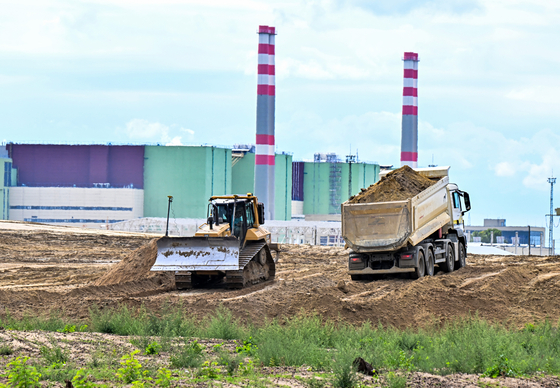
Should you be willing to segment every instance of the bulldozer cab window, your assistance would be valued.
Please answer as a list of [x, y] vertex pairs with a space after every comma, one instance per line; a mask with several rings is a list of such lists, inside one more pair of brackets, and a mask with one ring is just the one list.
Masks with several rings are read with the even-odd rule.
[[253, 208], [253, 204], [250, 202], [248, 203], [247, 204], [246, 211], [247, 227], [250, 228], [254, 226], [255, 220]]
[[242, 202], [238, 202], [236, 207], [234, 220], [233, 225], [233, 234], [241, 240], [239, 241], [243, 241], [245, 237], [247, 226], [245, 210], [246, 203]]
[[[216, 212], [217, 214], [215, 215], [216, 219], [220, 222], [230, 223], [231, 226], [230, 218], [229, 214], [233, 211], [231, 210], [228, 211], [228, 206], [224, 204], [223, 204], [216, 206]], [[221, 221], [218, 220], [221, 218]]]

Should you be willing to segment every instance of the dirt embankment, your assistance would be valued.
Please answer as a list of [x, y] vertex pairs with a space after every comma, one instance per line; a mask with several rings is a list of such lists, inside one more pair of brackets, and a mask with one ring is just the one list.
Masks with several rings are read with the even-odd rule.
[[435, 183], [435, 182], [421, 175], [407, 165], [388, 173], [377, 182], [366, 189], [365, 188], [357, 195], [350, 198], [349, 203], [365, 203], [382, 202], [406, 200], [418, 194]]

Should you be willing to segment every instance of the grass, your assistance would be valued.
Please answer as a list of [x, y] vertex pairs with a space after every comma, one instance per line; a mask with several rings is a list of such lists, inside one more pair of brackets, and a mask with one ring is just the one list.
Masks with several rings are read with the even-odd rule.
[[[356, 384], [352, 362], [355, 357], [362, 357], [377, 370], [387, 374], [389, 385], [397, 387], [406, 384], [406, 373], [416, 371], [444, 375], [454, 373], [475, 373], [490, 376], [528, 376], [540, 373], [555, 375], [560, 374], [560, 334], [558, 326], [549, 321], [528, 325], [521, 329], [502, 324], [493, 324], [474, 316], [458, 319], [440, 326], [434, 325], [421, 329], [402, 330], [367, 323], [359, 326], [325, 321], [318, 315], [302, 313], [290, 318], [269, 321], [260, 327], [245, 326], [227, 309], [222, 307], [203, 319], [186, 315], [181, 306], [165, 308], [158, 316], [141, 308], [134, 309], [123, 306], [117, 309], [101, 309], [94, 306], [90, 311], [86, 330], [134, 337], [132, 341], [143, 353], [154, 354], [168, 351], [171, 368], [201, 368], [204, 362], [217, 362], [223, 373], [231, 376], [241, 373], [240, 365], [246, 365], [248, 359], [258, 366], [307, 366], [312, 370], [330, 372], [332, 379], [328, 382], [336, 387], [350, 387]], [[69, 327], [84, 327], [82, 322], [70, 322], [55, 314], [45, 317], [26, 316], [16, 320], [7, 313], [0, 320], [0, 326], [13, 330], [36, 330], [63, 331]], [[68, 375], [64, 372], [46, 369], [55, 364], [66, 363], [63, 349], [53, 345], [40, 350], [47, 364], [40, 372], [57, 380]], [[213, 352], [209, 349], [199, 349], [192, 338], [211, 338], [237, 341], [240, 354], [235, 355], [222, 350]], [[92, 369], [115, 369], [115, 362], [108, 362], [93, 354], [87, 366]]]

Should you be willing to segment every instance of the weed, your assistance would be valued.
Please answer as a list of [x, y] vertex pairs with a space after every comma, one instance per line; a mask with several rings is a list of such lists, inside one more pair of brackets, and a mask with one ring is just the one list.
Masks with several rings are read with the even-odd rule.
[[123, 356], [120, 362], [122, 367], [117, 370], [116, 377], [125, 384], [129, 384], [133, 382], [142, 378], [142, 373], [141, 369], [142, 367], [139, 361], [135, 359], [135, 355], [140, 351], [136, 350], [128, 354]]
[[206, 328], [203, 332], [202, 335], [207, 338], [228, 339], [236, 339], [244, 337], [245, 333], [244, 327], [238, 321], [234, 319], [231, 311], [221, 305], [215, 312], [214, 316], [206, 319], [202, 326]]
[[200, 366], [202, 356], [202, 352], [204, 347], [195, 340], [189, 345], [183, 346], [181, 350], [176, 354], [172, 355], [170, 358], [171, 365], [176, 368], [187, 368], [196, 367]]
[[315, 377], [309, 377], [311, 378], [306, 378], [302, 379], [302, 383], [308, 388], [321, 388], [325, 387], [326, 383], [326, 381], [322, 379], [319, 379]]
[[56, 331], [63, 333], [72, 333], [76, 331], [76, 327], [75, 325], [71, 325], [67, 324], [68, 325], [65, 325], [63, 329]]
[[230, 376], [232, 376], [239, 366], [242, 361], [243, 357], [239, 354], [235, 355], [231, 355], [230, 353], [226, 352], [220, 352], [218, 359], [218, 364], [224, 366], [225, 366], [227, 374]]
[[389, 388], [405, 388], [407, 383], [407, 379], [406, 376], [392, 372], [392, 371], [388, 373], [387, 378], [387, 384]]
[[69, 351], [64, 349], [56, 343], [54, 339], [51, 339], [51, 347], [45, 346], [41, 346], [40, 351], [41, 354], [47, 363], [51, 365], [56, 364], [62, 365], [68, 362], [69, 358]]
[[498, 377], [515, 377], [519, 374], [515, 370], [511, 363], [505, 355], [500, 355], [498, 362], [492, 366], [488, 368], [482, 376], [485, 377], [497, 378]]
[[27, 364], [28, 357], [17, 357], [15, 360], [7, 364], [8, 371], [7, 372], [8, 381], [12, 387], [16, 387], [25, 388], [40, 387], [39, 380], [41, 378], [41, 374], [37, 372], [36, 368], [32, 366]]
[[332, 383], [334, 388], [348, 388], [355, 387], [358, 382], [356, 371], [357, 367], [353, 363], [355, 356], [353, 352], [349, 349], [341, 349], [337, 355], [333, 367], [333, 379]]
[[255, 356], [258, 350], [258, 346], [254, 343], [254, 339], [251, 335], [248, 340], [244, 340], [242, 345], [238, 345], [237, 341], [235, 341], [236, 345], [235, 351], [238, 353], [244, 354], [248, 356]]
[[152, 341], [145, 349], [145, 354], [148, 355], [156, 355], [160, 353], [162, 346], [156, 341]]
[[248, 361], [244, 362], [240, 362], [239, 366], [238, 368], [241, 374], [245, 376], [253, 373], [254, 369], [253, 361], [249, 359]]
[[211, 379], [215, 379], [219, 377], [221, 372], [217, 362], [205, 361], [202, 365], [202, 370], [201, 368], [200, 376], [205, 377]]
[[14, 350], [10, 345], [3, 343], [0, 346], [0, 354], [1, 356], [5, 356], [12, 355], [14, 352]]
[[90, 377], [86, 369], [81, 369], [76, 372], [76, 374], [72, 379], [72, 385], [76, 388], [94, 388], [96, 385], [92, 382], [88, 381]]
[[157, 376], [155, 382], [157, 386], [166, 388], [171, 386], [171, 378], [172, 374], [171, 371], [165, 368], [160, 368], [157, 372]]

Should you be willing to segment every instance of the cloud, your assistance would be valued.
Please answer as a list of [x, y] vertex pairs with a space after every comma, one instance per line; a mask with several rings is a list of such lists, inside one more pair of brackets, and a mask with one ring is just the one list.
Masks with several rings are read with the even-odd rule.
[[501, 177], [510, 176], [514, 176], [517, 170], [516, 169], [512, 163], [506, 162], [499, 162], [495, 167], [495, 172], [497, 176], [503, 176]]
[[186, 128], [182, 128], [175, 129], [178, 127], [175, 123], [170, 126], [157, 122], [150, 122], [144, 119], [132, 119], [125, 125], [125, 131], [128, 137], [138, 139], [159, 141], [171, 146], [174, 145], [183, 145], [182, 142], [183, 136], [177, 136], [171, 137], [171, 132], [178, 131], [186, 133], [189, 140], [193, 140], [195, 131]]
[[167, 143], [166, 142], [166, 146], [179, 146], [183, 145], [181, 141], [182, 139], [182, 137], [180, 136], [176, 136]]
[[394, 0], [390, 1], [370, 0], [342, 0], [341, 2], [351, 6], [355, 6], [376, 14], [384, 15], [407, 14], [418, 9], [427, 9], [436, 11], [442, 13], [453, 13], [458, 14], [469, 13], [480, 9], [481, 5], [479, 1], [473, 0]]
[[163, 124], [157, 122], [153, 122], [153, 123], [143, 119], [131, 119], [126, 125], [126, 131], [127, 135], [131, 138], [147, 139], [154, 138], [160, 138], [164, 142], [169, 141], [169, 127]]

